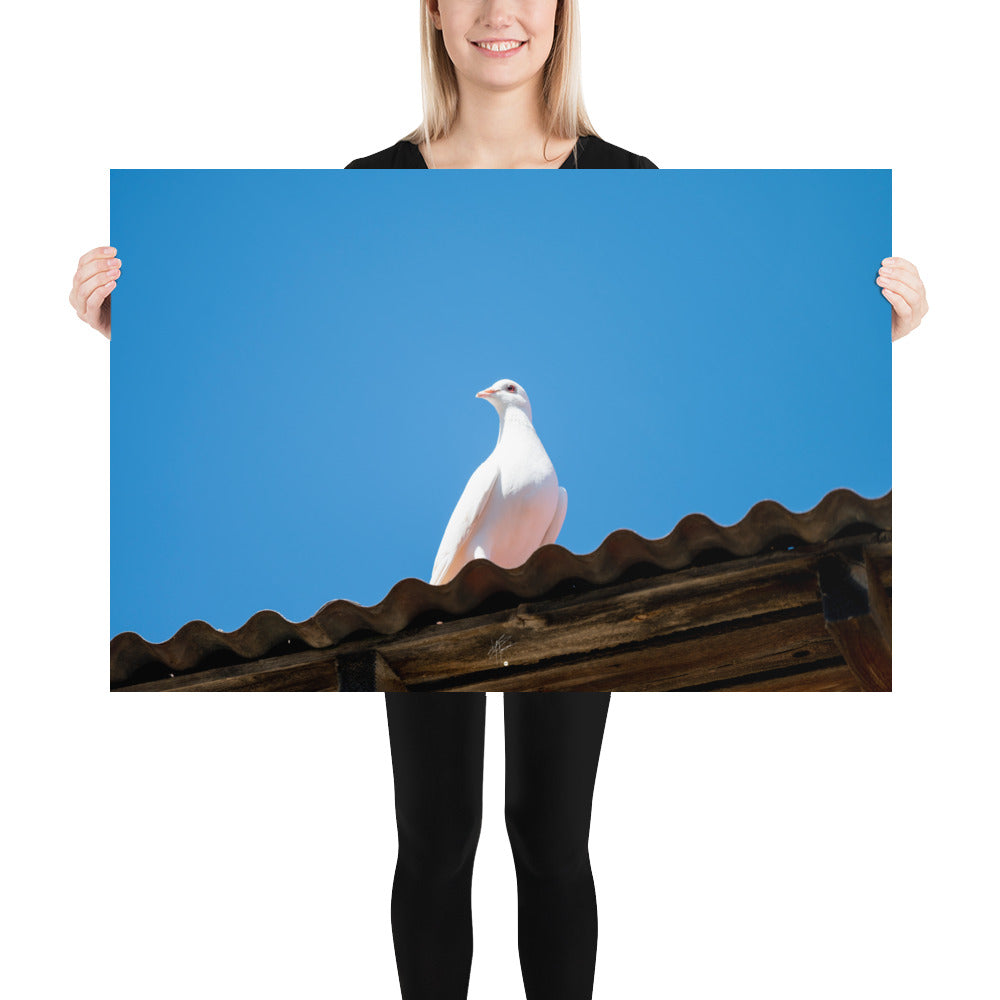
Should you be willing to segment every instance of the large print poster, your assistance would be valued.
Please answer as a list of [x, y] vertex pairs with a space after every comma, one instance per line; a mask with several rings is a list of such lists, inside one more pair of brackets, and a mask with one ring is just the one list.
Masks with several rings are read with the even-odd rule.
[[558, 544], [577, 554], [591, 553], [617, 528], [658, 540], [694, 511], [723, 526], [737, 522], [762, 499], [806, 512], [836, 488], [878, 498], [891, 489], [889, 308], [873, 279], [891, 244], [889, 171], [431, 171], [112, 171], [112, 237], [129, 275], [115, 295], [112, 355], [112, 635], [129, 632], [157, 645], [194, 620], [231, 633], [264, 608], [299, 623], [336, 598], [374, 606], [402, 579], [427, 580], [446, 524], [469, 476], [495, 446], [498, 415], [475, 394], [501, 379], [517, 380], [530, 397], [534, 425], [569, 496]]

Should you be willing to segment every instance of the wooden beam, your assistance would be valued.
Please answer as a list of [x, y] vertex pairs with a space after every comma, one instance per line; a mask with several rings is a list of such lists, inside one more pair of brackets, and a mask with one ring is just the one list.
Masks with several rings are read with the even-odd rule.
[[333, 650], [312, 650], [283, 655], [145, 683], [119, 690], [142, 691], [209, 691], [213, 690], [270, 691], [405, 691], [405, 687], [375, 650], [355, 649], [343, 653]]
[[805, 670], [812, 662], [842, 661], [826, 630], [818, 606], [813, 606], [809, 614], [768, 620], [766, 616], [710, 630], [694, 630], [614, 650], [597, 650], [588, 655], [542, 663], [530, 671], [472, 680], [438, 689], [457, 691], [670, 691], [713, 682], [723, 687], [758, 674], [783, 669]]
[[863, 554], [861, 561], [848, 560], [842, 555], [831, 555], [822, 559], [816, 567], [826, 626], [863, 691], [891, 691], [891, 629], [888, 618], [888, 603], [872, 558]]
[[872, 615], [891, 652], [891, 602], [888, 588], [891, 588], [891, 562], [887, 570], [884, 559], [880, 558], [867, 546], [864, 551], [864, 562], [868, 595]]
[[117, 689], [123, 691], [237, 690], [250, 691], [306, 690], [313, 691], [335, 691], [339, 689], [335, 650], [304, 651], [185, 674]]
[[816, 661], [800, 670], [785, 669], [684, 689], [698, 691], [761, 691], [784, 692], [823, 692], [830, 691], [855, 692], [859, 690], [856, 678], [836, 649], [835, 643], [828, 638], [830, 648], [836, 652], [830, 659]]

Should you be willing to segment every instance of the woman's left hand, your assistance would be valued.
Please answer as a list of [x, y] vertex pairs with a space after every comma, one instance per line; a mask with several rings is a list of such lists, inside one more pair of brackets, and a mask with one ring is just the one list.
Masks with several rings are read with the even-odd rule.
[[882, 288], [882, 293], [892, 306], [892, 323], [891, 336], [894, 341], [904, 336], [918, 326], [928, 310], [925, 289], [915, 265], [897, 256], [883, 259], [876, 282]]

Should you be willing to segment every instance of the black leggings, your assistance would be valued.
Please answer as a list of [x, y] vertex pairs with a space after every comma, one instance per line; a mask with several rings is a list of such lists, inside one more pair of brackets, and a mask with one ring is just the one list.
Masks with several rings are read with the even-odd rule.
[[[588, 845], [592, 798], [610, 693], [561, 692], [557, 693], [508, 693], [504, 695], [506, 753], [505, 818], [514, 856], [518, 894], [518, 947], [527, 1000], [591, 1000], [597, 943], [597, 909]], [[393, 938], [403, 1000], [466, 1000], [473, 948], [471, 887], [474, 858], [481, 825], [486, 696], [480, 693], [387, 693], [386, 697], [399, 845], [391, 908]]]

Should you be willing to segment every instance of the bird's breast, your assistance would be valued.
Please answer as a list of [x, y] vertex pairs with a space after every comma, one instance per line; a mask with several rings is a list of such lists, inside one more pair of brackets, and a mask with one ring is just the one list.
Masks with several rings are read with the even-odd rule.
[[499, 444], [496, 455], [497, 463], [496, 502], [491, 504], [478, 533], [478, 539], [497, 565], [511, 567], [522, 564], [539, 545], [555, 513], [558, 503], [558, 483], [555, 469], [536, 435], [531, 430], [507, 435]]
[[540, 492], [553, 492], [557, 490], [558, 485], [555, 471], [551, 464], [539, 462], [531, 465], [500, 465], [498, 486], [503, 499], [510, 501], [522, 495], [533, 495]]
[[551, 490], [555, 491], [558, 485], [555, 469], [539, 439], [531, 429], [506, 436], [498, 446], [499, 487], [504, 498], [512, 498], [520, 493]]

